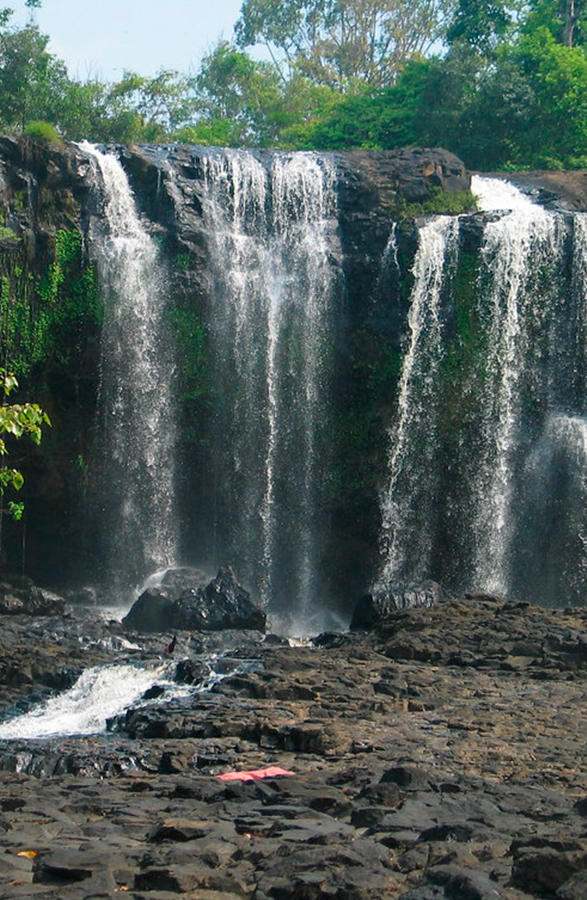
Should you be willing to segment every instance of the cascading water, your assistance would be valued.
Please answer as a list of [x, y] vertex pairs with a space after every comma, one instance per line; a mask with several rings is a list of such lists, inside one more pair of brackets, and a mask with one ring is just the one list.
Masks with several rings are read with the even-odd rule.
[[214, 379], [222, 411], [218, 417], [215, 454], [220, 495], [218, 519], [228, 525], [216, 553], [233, 561], [242, 577], [275, 609], [285, 609], [303, 621], [315, 607], [322, 526], [317, 515], [324, 437], [321, 431], [327, 414], [331, 347], [335, 330], [334, 306], [338, 244], [334, 169], [329, 157], [312, 153], [272, 154], [267, 165], [252, 153], [241, 151], [210, 151], [204, 158], [204, 212], [210, 259], [211, 326], [214, 349]]
[[81, 735], [98, 733], [106, 728], [106, 719], [139, 702], [143, 694], [155, 684], [165, 680], [165, 665], [155, 668], [139, 667], [127, 664], [88, 668], [71, 689], [50, 699], [29, 712], [0, 725], [0, 740], [42, 738], [66, 735]]
[[532, 318], [536, 310], [535, 294], [538, 276], [554, 265], [560, 249], [555, 216], [532, 202], [513, 186], [496, 180], [476, 177], [472, 186], [482, 210], [506, 209], [511, 211], [486, 224], [482, 249], [482, 265], [489, 282], [486, 293], [481, 294], [488, 335], [487, 354], [482, 402], [481, 451], [474, 483], [475, 513], [473, 527], [477, 552], [475, 575], [478, 584], [491, 591], [507, 593], [509, 586], [509, 554], [515, 527], [514, 502], [515, 473], [521, 444], [520, 431], [522, 423], [523, 381], [530, 355]]
[[444, 351], [441, 300], [447, 277], [448, 261], [457, 249], [458, 237], [458, 220], [450, 217], [438, 217], [419, 227], [417, 252], [412, 272], [414, 280], [408, 317], [409, 335], [399, 382], [396, 419], [390, 435], [389, 482], [382, 499], [383, 546], [385, 561], [379, 580], [381, 586], [393, 581], [418, 580], [427, 577], [433, 545], [433, 519], [438, 476], [437, 439], [435, 432], [438, 374]]
[[[587, 573], [587, 457], [585, 452], [587, 433], [587, 216], [548, 212], [511, 185], [495, 179], [474, 178], [473, 190], [486, 214], [467, 221], [469, 243], [454, 265], [460, 271], [451, 280], [446, 223], [437, 218], [420, 227], [408, 324], [409, 332], [400, 376], [394, 424], [390, 432], [389, 483], [382, 500], [384, 561], [376, 589], [392, 582], [415, 582], [432, 576], [454, 590], [481, 589], [553, 603], [579, 602]], [[472, 250], [470, 234], [475, 234], [480, 250]]]
[[177, 539], [177, 519], [175, 506], [175, 417], [171, 393], [172, 371], [170, 348], [167, 344], [163, 318], [165, 301], [163, 266], [155, 243], [142, 225], [125, 171], [116, 156], [103, 153], [85, 141], [79, 148], [91, 160], [94, 171], [93, 187], [103, 199], [103, 215], [92, 220], [90, 234], [92, 254], [96, 257], [104, 300], [104, 318], [102, 334], [101, 404], [105, 436], [104, 497], [109, 586], [124, 600], [150, 572], [165, 568], [176, 561]]
[[[587, 580], [587, 418], [558, 412], [547, 416], [542, 434], [527, 460], [519, 500], [526, 523], [526, 533], [519, 536], [524, 544], [524, 556], [531, 564], [521, 567], [520, 588], [524, 583], [525, 589], [542, 601], [567, 604], [583, 601], [585, 584]], [[540, 569], [536, 568], [536, 560], [540, 560]]]

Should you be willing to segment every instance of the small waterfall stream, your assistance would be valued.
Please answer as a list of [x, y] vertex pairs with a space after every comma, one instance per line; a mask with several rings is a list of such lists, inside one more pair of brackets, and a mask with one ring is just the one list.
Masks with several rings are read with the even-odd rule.
[[435, 432], [436, 393], [439, 367], [444, 353], [441, 300], [446, 281], [450, 256], [456, 251], [458, 243], [458, 218], [436, 217], [419, 228], [417, 250], [412, 272], [414, 278], [408, 317], [409, 333], [399, 382], [396, 419], [390, 435], [389, 482], [382, 499], [383, 548], [385, 560], [380, 579], [382, 585], [394, 580], [420, 580], [427, 577], [433, 540], [434, 498], [438, 474], [437, 439]]
[[102, 332], [101, 405], [105, 436], [105, 456], [103, 476], [107, 557], [107, 583], [122, 598], [128, 598], [149, 573], [165, 568], [175, 562], [177, 550], [177, 517], [175, 507], [175, 414], [171, 395], [172, 357], [166, 338], [163, 315], [165, 301], [164, 266], [155, 243], [142, 224], [126, 174], [118, 158], [85, 142], [79, 147], [91, 160], [94, 173], [93, 188], [102, 200], [103, 216], [92, 219], [90, 235], [91, 251], [97, 262], [104, 299], [104, 319]]

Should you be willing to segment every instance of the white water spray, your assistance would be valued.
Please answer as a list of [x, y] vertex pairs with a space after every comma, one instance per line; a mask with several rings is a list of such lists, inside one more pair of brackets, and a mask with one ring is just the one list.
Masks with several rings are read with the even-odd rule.
[[45, 738], [62, 736], [98, 734], [106, 729], [106, 720], [140, 701], [143, 694], [155, 684], [165, 680], [166, 665], [155, 668], [141, 668], [130, 665], [114, 665], [106, 667], [96, 667], [85, 670], [71, 689], [51, 699], [25, 714], [0, 725], [0, 740]]
[[509, 557], [515, 522], [513, 511], [515, 461], [522, 400], [520, 386], [529, 352], [529, 321], [536, 303], [531, 288], [533, 278], [552, 263], [558, 253], [556, 217], [531, 201], [513, 186], [496, 180], [475, 177], [472, 188], [484, 209], [511, 209], [508, 213], [486, 224], [482, 249], [484, 276], [489, 279], [489, 297], [481, 295], [488, 322], [488, 340], [482, 422], [483, 441], [474, 488], [476, 510], [473, 523], [476, 549], [475, 577], [478, 585], [490, 591], [507, 593], [509, 584]]
[[267, 168], [254, 154], [242, 151], [210, 152], [204, 159], [205, 198], [204, 213], [209, 241], [216, 369], [215, 378], [223, 399], [224, 411], [220, 418], [217, 459], [224, 459], [220, 475], [233, 506], [222, 517], [229, 523], [226, 553], [235, 563], [246, 583], [259, 589], [263, 599], [285, 604], [297, 613], [314, 607], [320, 536], [316, 515], [320, 479], [318, 437], [328, 400], [329, 342], [332, 338], [335, 271], [330, 254], [337, 253], [335, 175], [330, 158], [311, 153], [276, 154]]

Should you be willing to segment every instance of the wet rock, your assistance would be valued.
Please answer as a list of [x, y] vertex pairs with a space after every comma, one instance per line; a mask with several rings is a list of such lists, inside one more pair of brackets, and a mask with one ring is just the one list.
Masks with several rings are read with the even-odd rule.
[[426, 877], [431, 884], [446, 887], [447, 897], [457, 897], [461, 900], [502, 900], [503, 894], [496, 884], [486, 876], [477, 872], [453, 866], [439, 866], [429, 870]]
[[199, 821], [192, 821], [185, 819], [168, 819], [155, 826], [147, 839], [156, 844], [164, 842], [186, 842], [206, 836], [210, 828], [210, 823]]
[[412, 766], [396, 766], [385, 771], [381, 776], [380, 783], [382, 785], [390, 784], [395, 785], [404, 790], [414, 791], [415, 790], [428, 789], [430, 776], [425, 770]]
[[331, 649], [341, 647], [351, 642], [352, 642], [352, 636], [338, 632], [324, 632], [312, 638], [313, 645], [324, 649]]
[[430, 842], [440, 841], [441, 842], [465, 842], [470, 841], [473, 834], [473, 830], [470, 826], [461, 824], [447, 824], [440, 825], [427, 829], [420, 834], [420, 840]]
[[123, 621], [124, 627], [130, 631], [147, 632], [184, 631], [216, 631], [236, 629], [265, 630], [266, 614], [253, 603], [249, 594], [237, 581], [231, 567], [223, 567], [213, 580], [203, 583], [203, 574], [198, 570], [186, 569], [168, 570], [160, 586], [147, 589], [136, 601]]
[[84, 853], [83, 851], [69, 850], [57, 850], [47, 855], [43, 854], [36, 859], [33, 868], [33, 882], [48, 884], [60, 884], [64, 885], [83, 881], [91, 877], [95, 869], [100, 868], [103, 863], [95, 854]]
[[0, 584], [0, 615], [54, 616], [62, 616], [65, 612], [65, 600], [60, 596], [42, 588], [33, 585], [21, 587], [17, 587], [5, 584]]
[[418, 585], [403, 586], [393, 585], [366, 595], [359, 600], [354, 610], [350, 625], [351, 631], [361, 631], [373, 629], [385, 622], [398, 610], [417, 608], [430, 608], [436, 606], [442, 599], [442, 588], [432, 580]]
[[392, 808], [398, 807], [406, 798], [406, 794], [401, 791], [396, 783], [383, 781], [377, 784], [370, 784], [359, 794], [358, 800], [365, 800], [383, 807]]
[[208, 666], [199, 660], [185, 659], [178, 662], [175, 670], [174, 681], [179, 684], [197, 684], [204, 680], [209, 675], [210, 671]]
[[[353, 634], [350, 641], [323, 647], [255, 644], [237, 651], [233, 632], [213, 636], [215, 653], [230, 645], [230, 657], [221, 657], [229, 674], [224, 692], [198, 693], [149, 705], [142, 702], [116, 718], [110, 734], [45, 740], [0, 742], [0, 867], [9, 874], [1, 897], [86, 900], [130, 894], [142, 900], [196, 895], [199, 900], [342, 900], [380, 900], [384, 897], [429, 900], [585, 900], [587, 846], [585, 831], [587, 774], [576, 753], [587, 741], [587, 672], [577, 649], [587, 631], [587, 610], [512, 609], [496, 598], [444, 602], [441, 607], [397, 610], [377, 631]], [[27, 668], [33, 683], [39, 669], [59, 672], [78, 645], [78, 620], [4, 618], [0, 646], [9, 664]], [[108, 658], [159, 662], [170, 636], [145, 636], [117, 649], [108, 643]], [[259, 769], [279, 765], [295, 775], [248, 782], [223, 782], [214, 776], [230, 771]], [[436, 655], [435, 661], [388, 660], [389, 645], [416, 639]], [[106, 633], [92, 627], [81, 643], [90, 659]], [[512, 656], [536, 660], [531, 667], [500, 668]], [[375, 685], [388, 683], [400, 688], [395, 695], [376, 692]], [[464, 667], [451, 663], [456, 651], [472, 658]], [[178, 646], [188, 650], [189, 635], [178, 633]], [[20, 851], [38, 851], [39, 857], [17, 857]], [[188, 662], [201, 662], [190, 645]], [[0, 680], [0, 691], [18, 690]]]
[[243, 886], [238, 880], [213, 869], [194, 864], [176, 865], [149, 868], [135, 876], [134, 883], [135, 890], [151, 892], [156, 891], [167, 891], [178, 894], [207, 890], [212, 890], [234, 894], [241, 895]]

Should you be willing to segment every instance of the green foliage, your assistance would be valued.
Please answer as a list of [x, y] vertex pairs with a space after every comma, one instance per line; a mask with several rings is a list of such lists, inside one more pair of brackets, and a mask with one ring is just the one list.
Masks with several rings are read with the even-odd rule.
[[99, 323], [101, 314], [95, 268], [83, 261], [81, 235], [77, 230], [59, 229], [56, 233], [51, 256], [43, 273], [39, 276], [29, 269], [25, 249], [0, 258], [0, 329], [2, 336], [2, 349], [5, 357], [10, 359], [14, 371], [22, 377], [40, 362], [46, 368], [53, 364], [66, 364], [67, 360], [58, 349], [61, 345], [70, 346], [76, 341], [72, 333]]
[[55, 252], [56, 262], [61, 266], [74, 262], [77, 258], [81, 251], [82, 239], [80, 232], [76, 230], [69, 231], [62, 229], [56, 232], [55, 241]]
[[55, 127], [49, 123], [44, 121], [32, 121], [27, 124], [24, 129], [24, 134], [36, 140], [49, 144], [57, 144], [61, 142], [60, 137]]
[[0, 18], [0, 123], [9, 131], [22, 131], [28, 122], [47, 120], [57, 127], [60, 109], [65, 103], [68, 80], [65, 64], [47, 51], [48, 37], [40, 33], [39, 29], [30, 22], [21, 29], [9, 27], [10, 13]]
[[191, 258], [189, 253], [178, 253], [175, 257], [174, 261], [176, 270], [182, 272], [188, 271], [191, 267]]
[[198, 312], [191, 306], [173, 305], [170, 310], [171, 323], [175, 334], [175, 342], [178, 349], [178, 357], [181, 361], [181, 368], [179, 374], [179, 388], [183, 400], [197, 400], [207, 395], [210, 390], [208, 364], [208, 344], [206, 331]]
[[25, 504], [22, 502], [9, 501], [7, 505], [7, 511], [10, 516], [16, 521], [20, 521], [24, 514]]
[[400, 203], [395, 213], [395, 217], [399, 219], [429, 215], [459, 215], [476, 210], [476, 197], [471, 191], [463, 191], [455, 193], [448, 193], [440, 188], [435, 188], [429, 190], [429, 198], [421, 203]]
[[4, 226], [0, 224], [0, 242], [18, 243], [20, 239], [11, 229]]
[[513, 13], [512, 4], [506, 0], [458, 0], [451, 24], [447, 32], [447, 43], [452, 44], [464, 43], [485, 53], [491, 50], [506, 33], [513, 23]]
[[326, 110], [324, 114], [313, 121], [306, 142], [308, 149], [319, 147], [325, 149], [344, 149], [349, 147], [375, 149], [408, 145], [414, 143], [413, 118], [410, 97], [420, 72], [417, 64], [411, 63], [407, 69], [407, 73], [394, 88], [379, 90], [362, 88], [338, 98], [338, 102]]
[[226, 41], [221, 41], [217, 46], [204, 60], [194, 84], [196, 94], [195, 105], [198, 117], [198, 122], [177, 132], [176, 139], [199, 143], [217, 143], [218, 137], [222, 143], [237, 144], [241, 146], [266, 145], [275, 141], [277, 136], [273, 123], [275, 109], [279, 107], [281, 96], [281, 83], [275, 67], [269, 64], [255, 61]]
[[[522, 21], [522, 30], [527, 34], [535, 33], [540, 27], [546, 27], [554, 39], [570, 47], [577, 45], [584, 45], [587, 37], [587, 3], [583, 0], [540, 0], [532, 0], [527, 4], [526, 13]], [[567, 29], [570, 25], [573, 33], [569, 35]]]
[[471, 58], [451, 56], [433, 66], [425, 97], [425, 107], [432, 111], [428, 117], [418, 113], [414, 126], [424, 141], [438, 143], [461, 155], [470, 167], [484, 170], [521, 167], [538, 168], [571, 168], [583, 165], [587, 152], [587, 58], [582, 47], [569, 48], [559, 44], [545, 26], [533, 33], [522, 35], [515, 44], [500, 48], [493, 63], [487, 66], [476, 59], [476, 77], [458, 78], [465, 65], [471, 67]]
[[[8, 398], [12, 391], [18, 387], [18, 381], [15, 374], [0, 367], [0, 390], [3, 396], [3, 402], [0, 406], [0, 435], [8, 435], [17, 440], [28, 434], [35, 444], [41, 443], [42, 427], [52, 425], [49, 416], [36, 404], [8, 404]], [[3, 464], [0, 468], [0, 496], [4, 495], [5, 491], [10, 488], [19, 491], [25, 482], [21, 471]], [[24, 510], [24, 504], [12, 502], [8, 505], [8, 512], [17, 520], [21, 518]], [[5, 439], [0, 437], [0, 455], [5, 457], [8, 453], [8, 449]]]
[[[249, 147], [280, 147], [286, 149], [387, 149], [403, 146], [444, 146], [460, 155], [470, 167], [485, 170], [525, 167], [581, 167], [587, 165], [587, 0], [398, 0], [244, 0], [235, 31], [235, 43], [224, 39], [205, 57], [195, 76], [164, 69], [149, 78], [129, 70], [113, 85], [92, 77], [82, 81], [70, 78], [62, 61], [48, 51], [48, 37], [40, 32], [31, 14], [25, 27], [12, 26], [10, 9], [0, 9], [0, 129], [49, 142], [86, 137], [102, 142], [169, 141]], [[58, 267], [46, 272], [38, 290], [47, 303], [63, 290]], [[271, 62], [254, 60], [245, 50], [260, 42], [270, 50]], [[1, 224], [0, 243], [16, 239]], [[40, 0], [29, 0], [31, 13]]]

